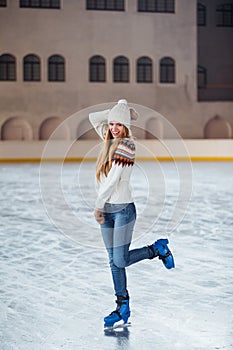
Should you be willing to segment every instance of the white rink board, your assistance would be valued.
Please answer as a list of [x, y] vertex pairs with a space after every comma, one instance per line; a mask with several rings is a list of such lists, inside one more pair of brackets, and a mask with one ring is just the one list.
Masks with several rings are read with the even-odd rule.
[[[137, 149], [136, 155], [139, 160], [149, 160], [156, 158], [163, 160], [179, 159], [184, 160], [190, 159], [195, 160], [233, 160], [233, 140], [218, 139], [212, 140], [176, 140], [169, 139], [165, 140], [135, 140]], [[75, 142], [71, 141], [57, 141], [53, 140], [48, 143], [45, 141], [0, 141], [0, 161], [39, 161], [41, 158], [45, 160], [78, 160], [76, 161], [85, 160], [92, 160], [96, 158], [102, 141], [96, 140], [92, 140], [88, 141], [84, 140]]]

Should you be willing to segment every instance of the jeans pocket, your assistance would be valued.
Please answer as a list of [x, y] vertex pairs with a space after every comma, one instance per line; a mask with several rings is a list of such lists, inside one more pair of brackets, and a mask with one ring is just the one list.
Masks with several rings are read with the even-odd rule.
[[126, 207], [122, 209], [122, 215], [128, 219], [128, 222], [132, 222], [131, 221], [136, 219], [136, 209], [134, 203], [131, 203], [126, 206]]

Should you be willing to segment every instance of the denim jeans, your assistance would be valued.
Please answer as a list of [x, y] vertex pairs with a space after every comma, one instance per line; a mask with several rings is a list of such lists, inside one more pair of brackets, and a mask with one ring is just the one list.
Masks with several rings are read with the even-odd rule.
[[115, 293], [116, 296], [127, 296], [128, 293], [127, 288], [126, 267], [131, 265], [144, 259], [149, 259], [152, 255], [151, 251], [148, 247], [144, 247], [137, 249], [129, 250], [132, 238], [133, 230], [136, 218], [136, 209], [134, 203], [118, 204], [114, 204], [106, 203], [104, 209], [104, 224], [100, 226], [103, 239], [109, 258], [109, 264], [111, 269]]

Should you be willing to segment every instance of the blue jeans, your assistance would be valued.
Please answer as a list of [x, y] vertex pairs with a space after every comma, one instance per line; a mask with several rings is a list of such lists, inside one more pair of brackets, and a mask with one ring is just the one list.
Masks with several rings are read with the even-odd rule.
[[103, 239], [109, 258], [109, 262], [112, 274], [115, 293], [116, 296], [127, 296], [128, 293], [127, 288], [126, 267], [142, 260], [151, 258], [151, 250], [147, 247], [143, 247], [139, 249], [129, 250], [132, 238], [133, 230], [136, 218], [136, 209], [134, 203], [118, 204], [114, 204], [106, 203], [104, 209], [104, 224], [100, 226]]

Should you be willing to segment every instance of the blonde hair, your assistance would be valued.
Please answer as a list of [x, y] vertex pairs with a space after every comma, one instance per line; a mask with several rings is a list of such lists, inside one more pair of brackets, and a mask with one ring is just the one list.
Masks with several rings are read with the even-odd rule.
[[109, 128], [107, 130], [105, 137], [103, 149], [99, 155], [98, 159], [97, 160], [96, 173], [96, 177], [99, 183], [100, 181], [101, 174], [103, 174], [107, 176], [112, 166], [112, 162], [113, 156], [122, 138], [128, 138], [130, 137], [128, 128], [124, 126], [122, 137], [120, 138], [113, 139], [112, 135]]

